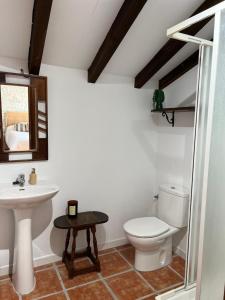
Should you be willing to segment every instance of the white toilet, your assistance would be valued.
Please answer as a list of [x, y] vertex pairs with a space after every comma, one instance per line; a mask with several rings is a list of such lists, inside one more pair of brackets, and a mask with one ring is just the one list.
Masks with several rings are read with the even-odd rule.
[[179, 229], [187, 226], [188, 216], [188, 208], [189, 196], [188, 191], [186, 188], [169, 184], [160, 185], [158, 200], [158, 217], [143, 217], [129, 220], [124, 225], [124, 229], [130, 242], [135, 247], [135, 268], [140, 271], [151, 271], [167, 265], [172, 261], [172, 235], [179, 231]]

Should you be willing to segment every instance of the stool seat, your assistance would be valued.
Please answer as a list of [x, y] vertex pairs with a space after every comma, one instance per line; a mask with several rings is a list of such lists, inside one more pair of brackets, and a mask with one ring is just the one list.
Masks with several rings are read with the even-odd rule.
[[54, 220], [54, 226], [57, 228], [64, 229], [75, 228], [80, 229], [88, 226], [100, 224], [104, 223], [108, 221], [108, 216], [104, 213], [96, 211], [86, 211], [88, 212], [84, 212], [78, 213], [77, 217], [69, 217], [65, 215], [59, 217]]
[[[59, 217], [54, 220], [54, 227], [61, 229], [67, 229], [67, 235], [65, 245], [65, 249], [63, 255], [63, 261], [68, 271], [69, 278], [73, 278], [76, 275], [82, 274], [95, 271], [100, 272], [100, 262], [98, 258], [98, 251], [96, 235], [95, 236], [96, 229], [96, 225], [104, 223], [108, 221], [108, 216], [104, 213], [96, 211], [89, 211], [85, 212], [78, 213], [76, 217], [69, 217], [65, 215]], [[86, 230], [87, 242], [87, 246], [86, 250], [80, 253], [76, 253], [76, 241], [77, 233], [81, 230]], [[75, 268], [74, 263], [74, 259], [78, 257], [82, 257], [87, 255], [92, 261], [93, 265], [89, 267], [80, 269]], [[71, 230], [73, 235], [72, 248], [71, 253], [68, 252], [69, 242], [70, 242]], [[90, 242], [90, 230], [93, 236], [93, 240], [94, 256], [92, 253]]]

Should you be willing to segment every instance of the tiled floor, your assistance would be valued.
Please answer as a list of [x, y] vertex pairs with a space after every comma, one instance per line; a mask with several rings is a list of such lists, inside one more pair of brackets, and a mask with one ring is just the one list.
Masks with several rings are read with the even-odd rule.
[[[33, 299], [54, 300], [121, 300], [154, 300], [155, 296], [169, 290], [182, 285], [184, 273], [184, 260], [178, 256], [174, 256], [172, 263], [168, 266], [152, 272], [138, 272], [133, 268], [134, 256], [134, 251], [133, 247], [129, 245], [125, 245], [107, 250], [100, 251], [101, 273], [91, 273], [78, 276], [73, 279], [68, 279], [67, 272], [64, 266], [61, 262], [40, 267], [35, 269], [36, 283], [36, 288], [31, 294], [21, 297], [16, 294], [11, 283], [10, 279], [6, 277], [0, 278], [0, 300], [29, 300]], [[87, 267], [90, 263], [88, 259], [84, 258], [76, 261], [77, 267]]]

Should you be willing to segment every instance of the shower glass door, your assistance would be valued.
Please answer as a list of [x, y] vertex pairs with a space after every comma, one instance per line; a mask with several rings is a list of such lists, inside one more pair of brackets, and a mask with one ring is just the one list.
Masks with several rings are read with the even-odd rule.
[[208, 46], [200, 46], [199, 53], [198, 76], [197, 84], [196, 101], [195, 108], [196, 106], [195, 121], [194, 143], [193, 160], [193, 165], [191, 189], [191, 198], [189, 227], [189, 231], [187, 253], [186, 286], [190, 286], [196, 282], [197, 278], [197, 262], [199, 246], [199, 238], [200, 218], [202, 207], [202, 192], [204, 168], [206, 141], [206, 135], [208, 119], [209, 92], [211, 73], [212, 47]]
[[197, 92], [196, 106], [194, 148], [192, 183], [190, 217], [186, 277], [186, 288], [191, 287], [197, 280], [197, 287], [196, 300], [224, 300], [225, 267], [225, 160], [225, 8], [215, 14], [214, 35], [214, 40], [213, 47], [200, 45]]
[[[225, 270], [225, 0], [221, 3], [205, 11], [170, 28], [167, 32], [168, 36], [182, 41], [200, 44], [196, 107], [192, 181], [190, 211], [189, 230], [186, 273], [185, 280], [185, 289], [187, 290], [196, 285], [196, 300], [224, 300]], [[183, 30], [209, 17], [214, 19], [214, 25], [213, 42], [200, 38], [182, 33]], [[184, 299], [193, 299], [189, 297]]]
[[215, 14], [214, 37], [214, 42], [212, 58], [212, 64], [210, 85], [209, 106], [208, 122], [206, 139], [205, 168], [203, 176], [202, 201], [199, 250], [197, 282], [197, 299], [204, 300], [220, 300], [224, 299], [225, 267], [225, 8]]

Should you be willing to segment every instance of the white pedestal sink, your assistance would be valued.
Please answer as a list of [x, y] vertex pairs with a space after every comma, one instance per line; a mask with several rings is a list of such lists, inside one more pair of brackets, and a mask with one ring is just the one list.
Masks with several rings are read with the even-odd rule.
[[35, 286], [35, 281], [33, 267], [32, 240], [31, 230], [32, 218], [32, 209], [42, 203], [50, 199], [56, 195], [59, 189], [56, 185], [42, 183], [34, 186], [26, 185], [24, 187], [5, 185], [0, 185], [0, 207], [4, 208], [13, 209], [15, 218], [15, 247], [13, 273], [13, 283], [17, 292], [23, 295], [31, 292]]

